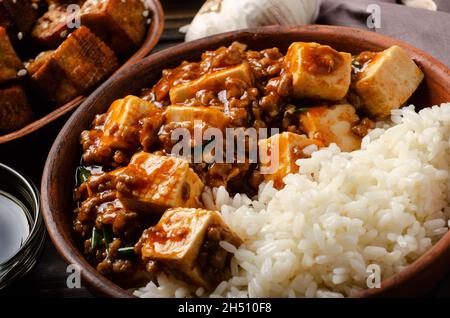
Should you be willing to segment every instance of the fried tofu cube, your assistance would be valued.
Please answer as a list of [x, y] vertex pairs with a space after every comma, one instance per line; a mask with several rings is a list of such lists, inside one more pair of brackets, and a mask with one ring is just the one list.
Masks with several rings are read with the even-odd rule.
[[161, 110], [151, 103], [143, 100], [135, 96], [130, 95], [124, 98], [114, 101], [108, 110], [103, 130], [103, 134], [102, 141], [106, 144], [119, 149], [125, 149], [131, 146], [139, 143], [139, 130], [140, 128], [139, 121], [145, 117], [147, 117], [161, 111]]
[[37, 20], [31, 34], [32, 37], [35, 42], [44, 47], [50, 49], [55, 49], [62, 43], [71, 31], [69, 28], [68, 22], [74, 20], [77, 14], [68, 12], [68, 8], [67, 5], [51, 5], [46, 13]]
[[195, 97], [197, 92], [204, 89], [218, 92], [223, 89], [227, 78], [236, 78], [241, 80], [250, 86], [252, 84], [253, 80], [249, 65], [246, 63], [242, 63], [242, 64], [222, 70], [207, 74], [206, 74], [195, 80], [187, 83], [178, 85], [170, 89], [169, 96], [170, 94], [170, 100], [172, 104], [184, 103], [185, 101]]
[[376, 118], [381, 118], [391, 115], [391, 110], [400, 108], [412, 95], [418, 87], [424, 78], [424, 74], [404, 50], [398, 46], [393, 46], [390, 48], [377, 54], [375, 58], [370, 61], [358, 75], [354, 87], [356, 94], [361, 98], [364, 109], [371, 115]]
[[28, 65], [27, 69], [30, 70], [30, 66], [34, 72], [31, 76], [31, 81], [33, 86], [38, 93], [49, 101], [52, 105], [61, 105], [80, 95], [80, 91], [70, 80], [67, 75], [59, 66], [53, 55], [49, 56], [45, 56], [45, 61], [38, 69], [39, 63], [35, 65], [32, 63]]
[[186, 278], [196, 285], [203, 287], [208, 290], [212, 290], [222, 281], [230, 277], [229, 265], [233, 255], [221, 246], [220, 241], [237, 248], [242, 244], [242, 240], [226, 225], [218, 212], [199, 209], [192, 209], [178, 208], [166, 211], [157, 225], [145, 230], [139, 244], [143, 261], [155, 261], [159, 268], [179, 278]]
[[86, 27], [80, 27], [67, 38], [50, 56], [46, 56], [45, 60], [37, 71], [31, 76], [32, 82], [38, 92], [54, 104], [58, 105], [63, 104], [80, 95], [84, 94], [100, 82], [106, 79], [118, 66], [118, 61], [113, 51], [99, 39]]
[[17, 55], [10, 41], [5, 28], [0, 27], [0, 84], [2, 84], [15, 79], [18, 78], [18, 74], [19, 70], [23, 69], [23, 65], [21, 61]]
[[20, 32], [23, 36], [24, 35], [29, 32], [32, 26], [36, 20], [38, 16], [38, 12], [39, 8], [38, 2], [33, 1], [15, 0], [0, 0], [0, 25], [6, 28], [11, 37], [13, 32], [17, 34]]
[[119, 55], [127, 54], [141, 44], [144, 38], [146, 31], [146, 22], [149, 12], [142, 0], [87, 0], [82, 7], [81, 12], [81, 20], [82, 24], [88, 27], [98, 36], [104, 41]]
[[329, 46], [321, 45], [317, 43], [294, 42], [289, 48], [285, 58], [285, 68], [288, 73], [292, 74], [293, 80], [293, 95], [298, 98], [307, 98], [331, 100], [340, 100], [345, 97], [349, 89], [351, 81], [351, 67], [352, 59], [351, 54], [337, 51]]
[[68, 37], [68, 38], [55, 52], [54, 57], [58, 64], [64, 71], [75, 85], [79, 88], [81, 92], [85, 92], [99, 82], [105, 79], [118, 67], [118, 61], [113, 51], [86, 27], [80, 27]]
[[359, 122], [359, 118], [355, 111], [355, 108], [349, 104], [343, 104], [330, 107], [314, 107], [301, 114], [300, 119], [301, 125], [303, 129], [307, 133], [310, 138], [314, 138], [320, 140], [327, 146], [334, 142], [344, 152], [349, 152], [360, 149], [361, 141], [361, 137], [352, 132], [352, 127]]
[[320, 140], [315, 139], [311, 139], [305, 136], [289, 132], [283, 132], [283, 133], [275, 135], [267, 139], [260, 140], [258, 144], [260, 151], [260, 159], [261, 173], [263, 174], [266, 181], [273, 181], [276, 188], [281, 189], [284, 185], [283, 179], [286, 175], [299, 172], [299, 166], [295, 163], [299, 159], [309, 157], [310, 155], [309, 151], [304, 152], [304, 149], [310, 146], [309, 148], [318, 149], [324, 145]]
[[118, 193], [118, 197], [123, 204], [131, 210], [144, 213], [162, 213], [166, 208], [177, 207], [187, 207], [191, 208], [201, 206], [199, 199], [204, 186], [197, 174], [190, 168], [188, 162], [182, 159], [173, 157], [163, 156], [141, 152], [134, 155], [129, 164], [123, 173], [119, 175], [119, 182], [117, 187]]
[[35, 58], [28, 61], [25, 64], [26, 69], [29, 75], [33, 75], [35, 73], [46, 63], [52, 58], [54, 51], [55, 50], [48, 50], [50, 51], [45, 51], [38, 54]]
[[227, 116], [224, 112], [217, 108], [201, 106], [169, 106], [166, 110], [166, 123], [177, 122], [189, 122], [193, 124], [197, 121], [202, 123], [204, 126], [217, 128], [223, 131], [228, 127], [231, 121], [231, 118]]
[[31, 121], [33, 117], [33, 113], [29, 104], [28, 100], [24, 91], [21, 86], [15, 86], [8, 88], [4, 89], [0, 89], [0, 132], [10, 132], [19, 129], [23, 127]]

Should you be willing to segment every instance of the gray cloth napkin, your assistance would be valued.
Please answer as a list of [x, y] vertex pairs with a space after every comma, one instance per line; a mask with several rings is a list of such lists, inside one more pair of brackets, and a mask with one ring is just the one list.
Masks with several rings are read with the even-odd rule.
[[[450, 66], [450, 0], [435, 0], [438, 7], [438, 11], [431, 11], [423, 9], [412, 8], [399, 4], [394, 0], [322, 0], [320, 13], [317, 23], [322, 24], [339, 25], [355, 27], [375, 31], [405, 41], [429, 53], [441, 61], [448, 66]], [[367, 26], [367, 19], [370, 14], [366, 10], [370, 4], [379, 4], [381, 11], [381, 28], [377, 29], [369, 29]]]

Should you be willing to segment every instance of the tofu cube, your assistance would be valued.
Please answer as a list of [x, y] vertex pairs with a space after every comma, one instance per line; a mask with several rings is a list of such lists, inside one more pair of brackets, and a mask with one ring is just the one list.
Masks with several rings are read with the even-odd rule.
[[191, 208], [201, 206], [200, 201], [200, 196], [203, 190], [204, 185], [198, 176], [189, 166], [188, 162], [182, 159], [173, 157], [163, 156], [141, 152], [134, 155], [126, 169], [118, 177], [119, 182], [117, 187], [118, 193], [118, 197], [126, 207], [133, 211], [145, 213], [162, 213], [165, 209], [173, 207], [187, 207]]
[[20, 129], [26, 125], [31, 121], [33, 117], [33, 113], [29, 104], [28, 100], [22, 87], [18, 86], [14, 86], [9, 88], [4, 89], [0, 89], [0, 132], [9, 132]]
[[192, 209], [178, 208], [166, 211], [157, 225], [145, 230], [139, 243], [143, 261], [155, 261], [159, 268], [178, 278], [186, 278], [197, 286], [203, 287], [208, 290], [213, 290], [220, 282], [229, 278], [230, 274], [229, 266], [232, 256], [230, 252], [221, 247], [219, 243], [223, 241], [237, 248], [242, 244], [241, 240], [224, 222], [218, 212], [199, 209]]
[[80, 27], [67, 38], [50, 56], [46, 56], [45, 60], [37, 71], [31, 76], [32, 82], [38, 92], [48, 100], [54, 104], [59, 105], [63, 104], [74, 98], [87, 92], [100, 82], [106, 79], [118, 66], [118, 61], [113, 51], [99, 39], [86, 27]]
[[297, 98], [306, 98], [330, 100], [340, 100], [345, 97], [349, 89], [351, 81], [351, 67], [352, 59], [351, 54], [347, 53], [339, 52], [328, 46], [322, 45], [316, 43], [294, 42], [289, 48], [285, 58], [285, 68], [293, 77], [293, 95]]
[[25, 66], [29, 75], [31, 76], [35, 73], [46, 63], [52, 58], [54, 51], [55, 50], [51, 50], [47, 51], [44, 51], [38, 54], [35, 58], [30, 60], [25, 63]]
[[22, 63], [20, 59], [17, 55], [10, 41], [5, 28], [0, 27], [0, 84], [1, 84], [17, 79], [19, 70], [24, 68]]
[[113, 51], [103, 42], [97, 37], [86, 27], [81, 27], [72, 33], [54, 53], [54, 57], [58, 64], [64, 71], [70, 79], [80, 90], [83, 93], [101, 81], [107, 78], [112, 72], [118, 68], [118, 61]]
[[0, 25], [6, 28], [10, 36], [20, 33], [24, 36], [29, 32], [32, 26], [36, 20], [38, 16], [39, 5], [36, 1], [14, 0], [0, 0]]
[[223, 89], [227, 78], [237, 78], [248, 84], [249, 86], [252, 85], [253, 80], [250, 68], [247, 63], [242, 63], [242, 64], [222, 70], [206, 74], [195, 80], [184, 84], [181, 84], [171, 88], [169, 93], [171, 104], [177, 104], [182, 103], [196, 96], [197, 92], [204, 89], [218, 92]]
[[349, 104], [343, 104], [330, 107], [323, 106], [311, 108], [307, 111], [301, 114], [300, 119], [301, 125], [303, 129], [308, 135], [311, 138], [317, 139], [327, 146], [334, 142], [344, 152], [349, 152], [360, 149], [361, 142], [361, 138], [352, 132], [352, 128], [359, 120], [354, 107]]
[[134, 145], [139, 144], [139, 131], [141, 127], [139, 121], [144, 118], [161, 111], [161, 110], [151, 103], [143, 100], [135, 96], [130, 95], [124, 98], [114, 101], [107, 113], [103, 131], [102, 142], [115, 148], [124, 149]]
[[87, 0], [82, 7], [81, 12], [81, 20], [82, 24], [88, 27], [98, 36], [104, 41], [119, 55], [124, 55], [129, 53], [142, 44], [146, 31], [146, 22], [149, 12], [142, 0]]
[[[70, 80], [67, 75], [59, 66], [53, 55], [45, 57], [45, 62], [36, 70], [32, 62], [27, 68], [28, 70], [31, 65], [31, 69], [35, 72], [31, 76], [31, 81], [32, 85], [36, 91], [53, 105], [62, 105], [80, 95], [80, 91]], [[39, 63], [35, 66], [39, 66]]]
[[169, 106], [166, 110], [166, 123], [177, 122], [190, 122], [193, 126], [196, 121], [201, 122], [204, 126], [217, 128], [223, 131], [230, 125], [231, 118], [227, 116], [224, 112], [217, 108], [201, 106]]
[[273, 181], [276, 188], [281, 189], [284, 185], [283, 179], [286, 175], [299, 172], [299, 167], [296, 163], [297, 159], [309, 157], [311, 153], [302, 151], [309, 146], [313, 146], [312, 148], [318, 149], [323, 146], [322, 142], [316, 139], [307, 138], [305, 135], [301, 135], [289, 132], [283, 132], [283, 133], [275, 135], [267, 139], [261, 140], [258, 142], [259, 148], [261, 172], [263, 174], [266, 181]]
[[415, 63], [401, 47], [393, 46], [390, 48], [377, 54], [375, 58], [370, 61], [357, 76], [357, 78], [353, 85], [356, 93], [362, 100], [363, 107], [369, 114], [376, 118], [381, 118], [391, 115], [391, 110], [400, 108], [412, 95], [418, 87], [424, 78], [424, 74]]
[[34, 41], [43, 47], [50, 49], [56, 49], [67, 37], [72, 30], [69, 29], [68, 22], [74, 20], [76, 16], [75, 13], [69, 13], [67, 5], [51, 5], [44, 15], [37, 20], [35, 25], [33, 28], [31, 35]]

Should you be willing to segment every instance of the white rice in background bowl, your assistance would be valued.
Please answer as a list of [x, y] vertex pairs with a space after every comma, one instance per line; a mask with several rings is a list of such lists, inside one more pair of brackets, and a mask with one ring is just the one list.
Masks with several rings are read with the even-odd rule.
[[301, 172], [289, 175], [284, 179], [286, 186], [281, 190], [276, 190], [271, 183], [261, 185], [257, 196], [251, 199], [244, 195], [237, 195], [231, 198], [224, 188], [213, 189], [214, 201], [210, 200], [208, 208], [220, 210], [227, 224], [244, 240], [244, 244], [237, 249], [226, 244], [221, 246], [234, 254], [231, 264], [232, 277], [227, 281], [223, 282], [209, 295], [202, 289], [196, 289], [161, 274], [158, 278], [158, 284], [150, 283], [134, 293], [140, 297], [343, 297], [367, 287], [369, 265], [379, 267], [382, 280], [399, 272], [423, 254], [448, 231], [450, 214], [449, 202], [450, 142], [450, 103], [421, 110], [418, 114], [412, 106], [393, 111], [390, 122], [381, 123], [363, 139], [361, 150], [343, 154], [335, 144], [313, 153], [311, 158], [298, 160]]

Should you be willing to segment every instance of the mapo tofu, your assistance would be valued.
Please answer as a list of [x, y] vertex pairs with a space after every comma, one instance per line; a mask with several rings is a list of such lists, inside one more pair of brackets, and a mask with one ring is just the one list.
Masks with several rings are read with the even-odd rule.
[[349, 89], [351, 78], [351, 63], [352, 61], [351, 54], [347, 53], [339, 52], [328, 46], [312, 43], [297, 42], [290, 45], [286, 58], [286, 71], [292, 74], [293, 78], [293, 93], [296, 98], [312, 98], [330, 100], [340, 100], [345, 97]]
[[[273, 181], [276, 188], [282, 188], [284, 184], [283, 179], [286, 175], [298, 172], [299, 166], [295, 163], [299, 159], [309, 157], [312, 151], [317, 150], [324, 145], [319, 139], [309, 138], [304, 135], [300, 135], [289, 132], [284, 132], [266, 139], [259, 141], [260, 155], [261, 155], [260, 162], [261, 166], [266, 169], [273, 170], [263, 174], [266, 181]], [[310, 152], [303, 150], [308, 147], [313, 150]]]
[[173, 157], [161, 156], [141, 152], [134, 155], [129, 164], [118, 176], [118, 198], [125, 206], [134, 211], [139, 211], [143, 213], [160, 213], [168, 208], [179, 207], [191, 208], [200, 206], [200, 196], [204, 186], [202, 182], [195, 172], [190, 168], [188, 162], [182, 159]]
[[341, 105], [335, 105], [331, 107], [321, 106], [323, 107], [313, 107], [301, 114], [300, 121], [302, 129], [307, 133], [309, 137], [320, 140], [323, 144], [327, 146], [333, 143], [339, 146], [342, 151], [349, 152], [360, 148], [361, 141], [361, 137], [353, 132], [352, 128], [359, 122], [359, 118], [353, 106], [349, 104], [343, 104]]
[[[388, 115], [385, 105], [400, 105], [398, 96], [388, 96], [388, 101], [373, 105], [364, 103], [364, 91], [358, 91], [358, 83], [368, 79], [357, 62], [363, 58], [316, 43], [295, 42], [291, 45], [285, 54], [276, 47], [259, 51], [249, 50], [242, 42], [203, 53], [199, 61], [184, 61], [174, 68], [163, 70], [161, 78], [152, 86], [143, 89], [140, 96], [131, 96], [117, 100], [105, 114], [98, 114], [90, 128], [82, 133], [81, 143], [83, 147], [82, 168], [96, 175], [76, 188], [77, 207], [74, 228], [77, 233], [90, 233], [82, 229], [98, 228], [110, 223], [115, 213], [105, 213], [105, 203], [111, 209], [118, 209], [134, 220], [134, 237], [121, 235], [120, 246], [127, 248], [131, 255], [126, 256], [119, 253], [104, 253], [105, 247], [84, 252], [93, 264], [104, 269], [109, 264], [120, 261], [127, 261], [149, 274], [153, 280], [161, 271], [194, 286], [211, 290], [229, 276], [232, 244], [236, 249], [243, 241], [227, 225], [219, 212], [212, 211], [217, 203], [211, 195], [222, 185], [231, 194], [245, 194], [250, 198], [257, 193], [261, 183], [273, 182], [277, 189], [284, 188], [284, 177], [301, 172], [298, 159], [310, 158], [316, 151], [335, 143], [343, 153], [359, 150], [363, 138], [375, 127], [373, 119]], [[383, 62], [375, 65], [390, 74], [392, 63]], [[401, 87], [400, 77], [390, 76], [385, 80]], [[408, 70], [414, 71], [417, 66], [408, 56]], [[89, 247], [93, 236], [80, 235]], [[380, 81], [382, 72], [375, 69], [372, 77]], [[100, 271], [120, 283], [110, 271]], [[399, 53], [394, 47], [389, 55], [398, 57]], [[407, 93], [398, 92], [403, 103]], [[409, 95], [413, 89], [409, 85], [405, 90]], [[179, 157], [180, 144], [184, 155]], [[103, 192], [91, 191], [102, 187]], [[370, 52], [367, 57], [381, 53]]]
[[156, 226], [151, 227], [144, 231], [138, 245], [143, 261], [155, 263], [155, 265], [182, 279], [187, 279], [197, 285], [212, 291], [216, 285], [230, 276], [229, 265], [232, 255], [220, 245], [222, 241], [237, 247], [242, 243], [241, 239], [224, 223], [218, 212], [199, 209], [189, 209], [177, 208], [167, 210]]
[[399, 108], [410, 98], [424, 78], [424, 74], [420, 69], [401, 47], [394, 46], [384, 51], [377, 53], [364, 53], [357, 57], [356, 60], [360, 67], [356, 72], [356, 79], [353, 85], [355, 93], [360, 97], [364, 108], [370, 115], [376, 118], [382, 118], [390, 115], [391, 110]]
[[131, 156], [142, 144], [144, 148], [151, 148], [156, 141], [156, 138], [146, 137], [150, 134], [156, 134], [162, 124], [163, 116], [160, 109], [151, 103], [131, 95], [121, 99], [114, 101], [110, 107], [107, 113], [97, 118], [94, 129], [90, 131], [84, 131], [81, 138], [84, 150], [83, 160], [89, 164], [101, 164], [105, 165], [111, 160], [113, 166], [120, 164], [126, 164]]

